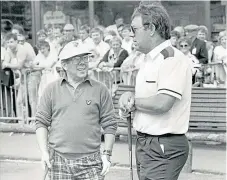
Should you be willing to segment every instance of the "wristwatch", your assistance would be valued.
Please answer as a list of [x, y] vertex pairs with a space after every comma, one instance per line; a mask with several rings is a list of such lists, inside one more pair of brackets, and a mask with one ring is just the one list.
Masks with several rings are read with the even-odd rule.
[[105, 150], [104, 149], [103, 154], [110, 156], [112, 156], [112, 150]]

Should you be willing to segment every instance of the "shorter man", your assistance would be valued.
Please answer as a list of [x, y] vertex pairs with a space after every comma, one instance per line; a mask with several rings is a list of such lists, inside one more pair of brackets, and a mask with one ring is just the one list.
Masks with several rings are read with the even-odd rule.
[[[79, 47], [73, 51], [64, 48], [59, 55], [65, 73], [64, 77], [52, 83], [45, 89], [40, 101], [36, 116], [36, 131], [38, 142], [42, 155], [42, 163], [50, 168], [50, 180], [73, 180], [77, 179], [86, 180], [102, 180], [110, 167], [110, 158], [115, 138], [115, 135], [117, 127], [117, 122], [114, 116], [114, 111], [112, 99], [107, 89], [103, 84], [88, 77], [88, 59], [89, 51], [83, 48]], [[103, 155], [100, 154], [101, 140], [101, 126], [104, 130], [105, 142]], [[54, 160], [51, 167], [50, 160]], [[54, 157], [50, 157], [52, 153]]]

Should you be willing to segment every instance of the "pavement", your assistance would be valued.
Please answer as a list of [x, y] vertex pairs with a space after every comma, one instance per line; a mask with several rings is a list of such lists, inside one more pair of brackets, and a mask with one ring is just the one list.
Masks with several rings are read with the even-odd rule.
[[[17, 180], [31, 180], [29, 179], [35, 180], [39, 180], [42, 178], [43, 172], [40, 163], [34, 163], [16, 162], [18, 163], [12, 162], [1, 162], [0, 165], [0, 179], [3, 180], [15, 180], [15, 176]], [[180, 180], [225, 180], [226, 176], [222, 175], [206, 174], [196, 173], [184, 174], [186, 173], [181, 173], [179, 179]], [[106, 180], [131, 180], [130, 177], [130, 171], [126, 168], [112, 167], [110, 171], [107, 175], [105, 179]], [[135, 170], [134, 169], [133, 174], [134, 180], [138, 180], [138, 178]]]
[[[36, 139], [35, 134], [20, 134], [0, 133], [0, 180], [13, 180], [16, 176], [18, 180], [29, 180], [32, 175], [32, 179], [36, 180], [40, 179], [42, 175], [42, 171], [40, 163], [40, 154], [38, 146]], [[218, 144], [205, 144], [197, 143], [193, 142], [193, 150], [192, 167], [193, 173], [188, 174], [182, 173], [179, 179], [182, 180], [222, 180], [226, 179], [226, 145]], [[110, 172], [106, 178], [106, 180], [111, 180], [115, 179], [124, 180], [130, 179], [129, 176], [129, 163], [128, 148], [127, 141], [123, 139], [116, 141], [113, 151], [112, 162], [113, 166]], [[133, 156], [133, 166], [135, 169], [135, 159]], [[135, 145], [133, 145], [133, 154], [135, 151]]]

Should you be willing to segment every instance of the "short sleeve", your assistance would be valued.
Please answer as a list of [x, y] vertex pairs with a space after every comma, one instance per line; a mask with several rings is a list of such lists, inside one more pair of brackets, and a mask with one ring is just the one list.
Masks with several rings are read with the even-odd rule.
[[179, 99], [181, 99], [183, 91], [185, 86], [186, 78], [190, 78], [192, 77], [187, 77], [188, 73], [187, 72], [189, 69], [191, 72], [191, 68], [189, 63], [183, 62], [185, 61], [183, 60], [188, 61], [187, 57], [182, 57], [184, 56], [181, 57], [186, 59], [181, 59], [173, 57], [165, 59], [163, 62], [163, 63], [160, 68], [158, 75], [158, 90], [157, 94], [167, 94], [171, 96], [173, 96]]

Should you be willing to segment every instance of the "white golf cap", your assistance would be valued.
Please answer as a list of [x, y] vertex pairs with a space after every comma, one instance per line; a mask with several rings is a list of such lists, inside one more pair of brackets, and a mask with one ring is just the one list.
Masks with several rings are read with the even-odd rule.
[[76, 47], [72, 46], [68, 46], [67, 48], [67, 46], [63, 48], [59, 55], [59, 60], [68, 60], [68, 59], [76, 56], [87, 55], [92, 53], [90, 52], [89, 51], [85, 46], [80, 46]]
[[66, 24], [63, 29], [64, 30], [74, 30], [74, 26], [71, 24]]

